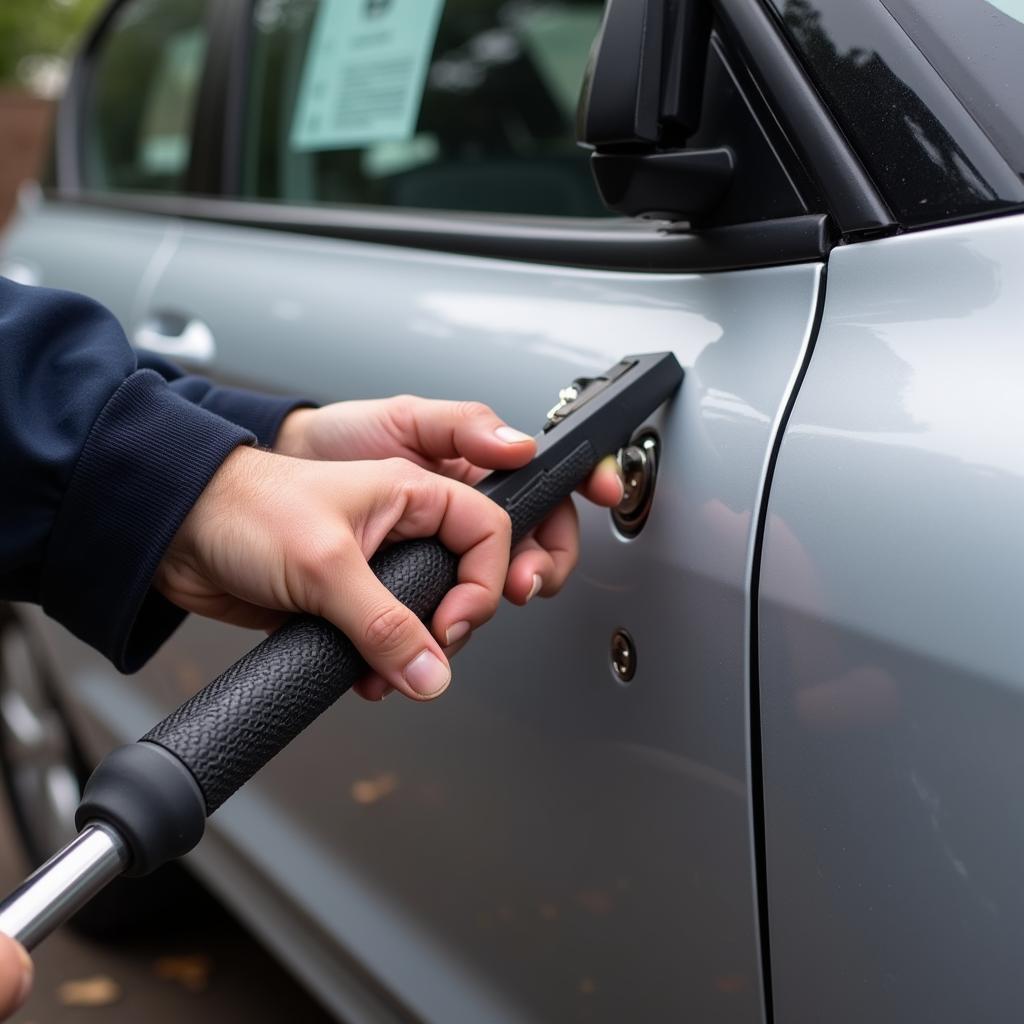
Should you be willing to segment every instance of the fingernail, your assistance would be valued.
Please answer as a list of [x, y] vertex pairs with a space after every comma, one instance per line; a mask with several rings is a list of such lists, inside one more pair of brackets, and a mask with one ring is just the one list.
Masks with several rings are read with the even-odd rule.
[[424, 650], [407, 665], [403, 673], [404, 678], [414, 692], [422, 696], [431, 697], [440, 694], [448, 685], [451, 679], [451, 672], [430, 650]]
[[23, 972], [16, 999], [18, 1008], [27, 1000], [32, 988], [34, 973], [34, 965], [28, 953], [20, 943], [16, 943], [16, 947], [18, 954], [23, 966]]
[[530, 591], [527, 596], [526, 601], [529, 601], [538, 594], [543, 584], [542, 577], [538, 574], [533, 574], [533, 583]]
[[532, 440], [529, 435], [509, 426], [500, 426], [494, 430], [495, 435], [503, 442], [512, 444], [516, 443], [520, 443]]
[[471, 627], [469, 621], [461, 621], [454, 624], [447, 629], [445, 636], [445, 645], [450, 646], [462, 639], [470, 632]]
[[618, 459], [614, 456], [607, 456], [602, 462], [602, 464], [613, 470], [619, 483], [620, 491], [619, 503], [625, 496], [625, 485], [623, 471]]

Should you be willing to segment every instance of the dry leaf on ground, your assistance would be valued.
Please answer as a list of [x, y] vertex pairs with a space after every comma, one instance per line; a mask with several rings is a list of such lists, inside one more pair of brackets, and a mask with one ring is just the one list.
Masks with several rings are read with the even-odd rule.
[[357, 780], [351, 785], [351, 795], [354, 801], [361, 805], [371, 805], [390, 795], [398, 788], [398, 776], [393, 772], [385, 772], [373, 778]]
[[102, 1007], [114, 1004], [121, 998], [122, 992], [120, 985], [113, 979], [105, 975], [98, 975], [93, 977], [66, 981], [57, 988], [58, 1000], [65, 1006], [90, 1007]]
[[158, 958], [154, 964], [154, 971], [159, 978], [177, 982], [188, 991], [198, 993], [207, 989], [212, 968], [212, 960], [206, 955], [183, 955], [181, 956], [166, 956]]

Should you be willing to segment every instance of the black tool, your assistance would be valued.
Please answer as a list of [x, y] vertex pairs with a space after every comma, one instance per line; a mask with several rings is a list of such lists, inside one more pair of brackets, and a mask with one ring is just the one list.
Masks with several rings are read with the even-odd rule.
[[[201, 839], [207, 817], [368, 671], [353, 644], [329, 622], [309, 616], [295, 616], [137, 741], [109, 753], [90, 777], [75, 818], [81, 833], [0, 904], [0, 930], [32, 948], [118, 875], [143, 875], [192, 849]], [[539, 436], [536, 457], [523, 469], [491, 473], [477, 488], [508, 511], [512, 522], [513, 543], [525, 536], [588, 476], [601, 458], [627, 445], [635, 429], [678, 389], [683, 372], [671, 352], [628, 357], [598, 377], [578, 380], [562, 391]], [[456, 580], [457, 559], [435, 539], [402, 542], [375, 554], [370, 566], [392, 593], [426, 621]]]

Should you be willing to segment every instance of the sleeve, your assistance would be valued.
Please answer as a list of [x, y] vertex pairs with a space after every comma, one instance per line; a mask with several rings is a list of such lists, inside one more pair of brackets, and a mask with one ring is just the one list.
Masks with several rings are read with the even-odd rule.
[[0, 599], [33, 601], [124, 671], [136, 671], [172, 632], [186, 614], [153, 591], [150, 583], [165, 549], [211, 477], [235, 446], [255, 443], [254, 433], [193, 401], [153, 370], [140, 368], [115, 317], [95, 302], [72, 293], [20, 286], [0, 278]]
[[172, 390], [188, 400], [241, 426], [252, 432], [260, 445], [271, 448], [285, 416], [297, 408], [315, 406], [314, 402], [302, 398], [274, 396], [239, 388], [216, 385], [204, 377], [187, 375], [175, 365], [153, 353], [139, 352], [137, 356], [138, 367], [151, 369], [160, 374], [169, 384]]

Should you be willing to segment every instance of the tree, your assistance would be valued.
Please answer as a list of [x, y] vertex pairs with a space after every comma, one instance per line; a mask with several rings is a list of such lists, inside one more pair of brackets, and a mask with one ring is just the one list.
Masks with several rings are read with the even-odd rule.
[[0, 0], [0, 84], [19, 86], [45, 92], [52, 92], [61, 79], [74, 46], [104, 4], [104, 0]]

